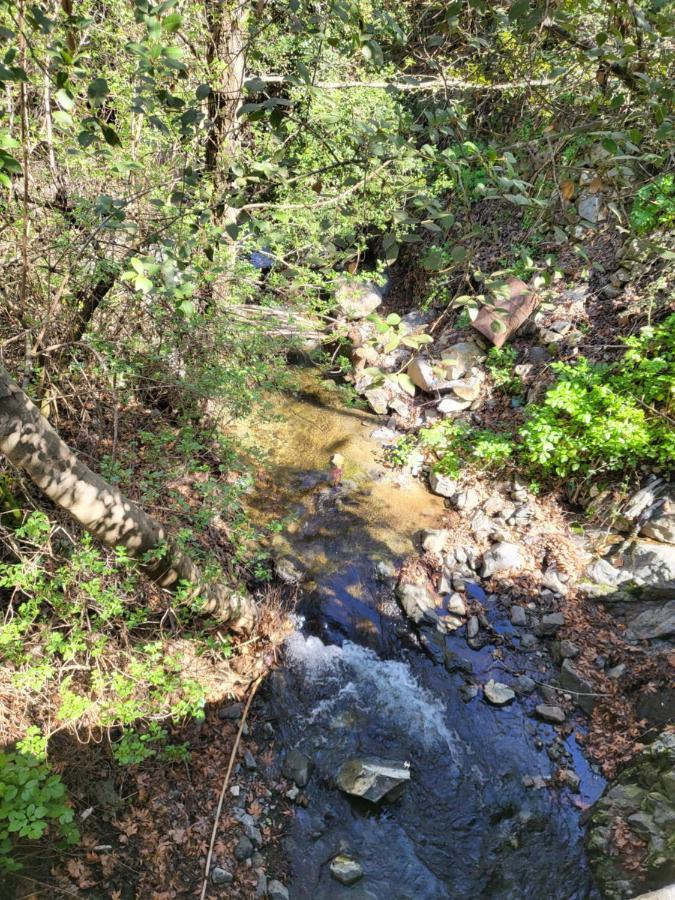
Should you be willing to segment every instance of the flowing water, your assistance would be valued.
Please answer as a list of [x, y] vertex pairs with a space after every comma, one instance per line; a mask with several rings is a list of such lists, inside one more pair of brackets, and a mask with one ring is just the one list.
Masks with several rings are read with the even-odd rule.
[[[293, 900], [367, 900], [436, 900], [442, 898], [530, 898], [540, 900], [595, 897], [584, 853], [580, 812], [568, 793], [549, 786], [525, 787], [522, 778], [554, 775], [546, 749], [554, 730], [532, 717], [533, 698], [498, 709], [487, 705], [479, 695], [466, 704], [459, 691], [466, 681], [462, 672], [470, 664], [476, 683], [513, 680], [513, 673], [528, 670], [525, 655], [507, 649], [503, 660], [494, 660], [490, 645], [478, 651], [468, 649], [463, 628], [448, 639], [448, 649], [457, 654], [453, 672], [424, 652], [400, 615], [383, 562], [397, 563], [414, 550], [421, 529], [437, 526], [443, 506], [420, 482], [383, 466], [380, 448], [370, 434], [381, 424], [370, 414], [345, 407], [338, 392], [325, 389], [311, 374], [303, 379], [303, 390], [279, 407], [281, 420], [255, 428], [255, 443], [270, 454], [276, 488], [274, 513], [289, 513], [292, 519], [273, 549], [284, 567], [302, 577], [303, 594], [297, 630], [287, 642], [283, 664], [269, 679], [266, 697], [267, 713], [275, 722], [281, 756], [296, 747], [313, 760], [312, 777], [304, 792], [309, 802], [290, 821], [286, 847], [291, 867], [290, 893]], [[410, 765], [411, 780], [401, 799], [375, 808], [346, 796], [335, 787], [334, 776], [344, 759], [365, 754]], [[344, 851], [362, 864], [365, 876], [349, 888], [330, 876], [329, 860]], [[588, 768], [571, 737], [567, 744], [579, 760], [583, 800], [592, 802], [602, 789], [602, 781]], [[329, 458], [337, 451], [346, 459], [342, 485], [329, 485]], [[262, 487], [250, 495], [251, 509], [269, 516], [269, 491]], [[488, 604], [488, 617], [503, 635], [516, 637], [502, 613]]]

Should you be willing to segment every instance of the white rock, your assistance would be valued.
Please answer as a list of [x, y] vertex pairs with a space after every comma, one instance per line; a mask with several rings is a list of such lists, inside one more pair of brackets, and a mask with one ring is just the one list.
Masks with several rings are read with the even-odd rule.
[[453, 398], [454, 397], [446, 397], [437, 404], [436, 409], [445, 415], [449, 415], [468, 409], [470, 405], [470, 401], [465, 401]]
[[329, 867], [332, 877], [341, 883], [347, 885], [352, 885], [363, 876], [363, 868], [358, 862], [345, 855], [341, 854], [333, 858]]
[[422, 546], [426, 551], [440, 555], [443, 553], [444, 548], [449, 536], [449, 532], [444, 529], [431, 529], [424, 532], [422, 539]]
[[461, 342], [444, 350], [441, 356], [446, 370], [446, 377], [451, 380], [455, 380], [459, 379], [477, 365], [484, 360], [485, 355], [473, 342]]
[[447, 389], [447, 381], [434, 371], [434, 367], [437, 365], [434, 361], [422, 356], [418, 356], [413, 358], [406, 371], [415, 386], [427, 393], [431, 393], [443, 389]]
[[484, 686], [484, 694], [486, 698], [492, 705], [499, 706], [503, 706], [512, 702], [515, 697], [515, 692], [506, 685], [490, 679]]
[[370, 282], [362, 282], [346, 278], [341, 278], [338, 283], [335, 292], [335, 301], [341, 313], [350, 319], [362, 319], [374, 312], [381, 304], [383, 299], [379, 288]]
[[429, 476], [429, 486], [431, 491], [435, 494], [448, 498], [452, 497], [457, 492], [457, 482], [445, 475], [432, 471]]
[[345, 792], [376, 803], [394, 791], [406, 785], [410, 778], [410, 771], [404, 763], [392, 762], [375, 758], [357, 758], [346, 760], [337, 774], [336, 780], [338, 787]]
[[521, 567], [522, 563], [522, 558], [519, 547], [514, 544], [506, 542], [495, 543], [484, 555], [481, 571], [482, 577], [490, 577], [499, 572], [509, 569], [517, 569]]
[[465, 598], [460, 593], [454, 593], [448, 598], [447, 606], [448, 612], [461, 616], [465, 616], [467, 611]]
[[481, 388], [483, 381], [479, 376], [472, 376], [471, 378], [455, 380], [449, 382], [449, 386], [456, 395], [462, 400], [472, 402], [476, 400], [480, 394]]

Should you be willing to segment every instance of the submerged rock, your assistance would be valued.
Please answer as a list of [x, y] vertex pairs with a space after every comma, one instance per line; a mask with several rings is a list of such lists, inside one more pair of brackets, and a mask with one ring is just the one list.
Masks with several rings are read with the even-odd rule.
[[311, 761], [305, 754], [294, 748], [286, 754], [282, 767], [282, 775], [295, 783], [299, 787], [305, 787], [309, 780]]
[[506, 685], [495, 681], [491, 679], [484, 685], [484, 694], [489, 703], [496, 706], [503, 706], [512, 702], [515, 698], [515, 692]]
[[339, 788], [350, 795], [360, 797], [371, 802], [376, 803], [385, 798], [394, 800], [401, 793], [410, 779], [410, 770], [403, 762], [383, 760], [375, 757], [363, 758], [356, 757], [348, 760], [340, 767], [336, 777], [336, 782]]
[[329, 867], [331, 875], [336, 880], [345, 885], [352, 885], [363, 876], [363, 868], [358, 862], [345, 855], [341, 854], [333, 858]]
[[552, 705], [540, 704], [536, 706], [536, 712], [538, 717], [547, 722], [554, 724], [560, 724], [564, 723], [566, 717], [564, 711], [561, 707]]
[[[675, 735], [664, 733], [626, 766], [591, 809], [588, 847], [589, 858], [598, 885], [604, 897], [621, 900], [635, 897], [648, 889], [656, 889], [670, 884], [675, 876]], [[622, 867], [622, 855], [616, 853], [614, 838], [617, 828], [628, 829], [634, 840], [643, 843], [641, 868], [630, 870]]]

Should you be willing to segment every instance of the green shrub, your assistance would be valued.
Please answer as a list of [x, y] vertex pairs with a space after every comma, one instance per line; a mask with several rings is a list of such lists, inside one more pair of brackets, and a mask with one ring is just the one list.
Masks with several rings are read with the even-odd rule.
[[45, 761], [22, 749], [0, 752], [0, 871], [16, 871], [22, 866], [12, 855], [17, 839], [38, 840], [50, 829], [68, 844], [75, 844], [79, 839], [79, 833], [73, 822], [74, 814], [67, 800], [66, 789], [59, 775], [51, 771]]
[[510, 396], [516, 396], [522, 393], [523, 387], [521, 378], [513, 372], [518, 352], [508, 345], [502, 348], [491, 347], [487, 357], [487, 367], [492, 377], [495, 387]]
[[630, 225], [637, 234], [645, 234], [653, 231], [659, 227], [671, 228], [675, 223], [675, 175], [666, 174], [639, 189], [636, 195], [630, 215]]
[[528, 419], [520, 432], [522, 442], [518, 453], [535, 473], [564, 478], [574, 475], [588, 476], [600, 473], [621, 473], [633, 470], [645, 462], [659, 466], [672, 465], [675, 455], [675, 440], [669, 419], [660, 412], [660, 407], [666, 414], [673, 408], [673, 387], [675, 383], [675, 314], [657, 326], [645, 327], [638, 335], [625, 339], [628, 349], [620, 361], [611, 366], [593, 364], [583, 358], [574, 365], [558, 363], [553, 365], [559, 379], [547, 392], [542, 403], [532, 408]]

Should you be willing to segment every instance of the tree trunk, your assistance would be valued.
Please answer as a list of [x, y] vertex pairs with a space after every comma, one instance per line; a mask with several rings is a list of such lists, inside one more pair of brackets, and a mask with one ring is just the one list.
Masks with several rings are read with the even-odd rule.
[[[203, 582], [200, 570], [167, 536], [162, 526], [83, 463], [58, 435], [29, 398], [0, 365], [0, 451], [13, 463], [24, 470], [35, 484], [53, 501], [88, 531], [108, 546], [123, 546], [133, 558], [139, 559], [146, 573], [161, 587], [173, 591], [183, 583], [189, 583], [192, 598], [201, 597], [203, 611], [231, 624], [236, 630], [249, 630], [255, 622], [255, 605], [251, 598], [222, 585], [208, 585]], [[160, 550], [157, 558], [147, 562], [141, 561], [147, 553]]]

